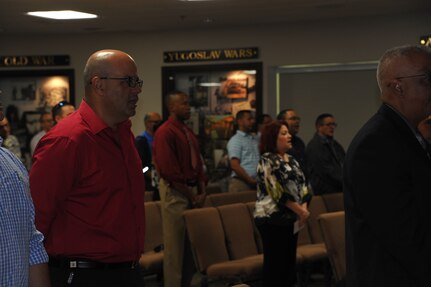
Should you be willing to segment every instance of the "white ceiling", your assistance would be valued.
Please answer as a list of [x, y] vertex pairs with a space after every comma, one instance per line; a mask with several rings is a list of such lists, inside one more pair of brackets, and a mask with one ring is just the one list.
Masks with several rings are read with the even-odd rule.
[[[335, 18], [340, 20], [347, 17], [362, 17], [372, 15], [392, 15], [420, 13], [429, 13], [431, 18], [431, 0], [425, 0], [216, 0], [204, 2], [183, 2], [176, 0], [0, 0], [0, 37], [7, 35], [88, 33], [122, 31], [148, 31], [186, 29], [196, 29], [237, 27], [247, 25], [255, 25], [281, 23]], [[59, 21], [26, 16], [25, 12], [36, 10], [76, 10], [99, 15], [99, 19]]]

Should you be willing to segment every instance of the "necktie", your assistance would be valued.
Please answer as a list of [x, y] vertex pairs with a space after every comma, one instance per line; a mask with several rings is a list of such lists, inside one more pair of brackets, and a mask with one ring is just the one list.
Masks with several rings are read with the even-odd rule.
[[196, 169], [197, 165], [197, 157], [196, 153], [192, 140], [189, 130], [185, 127], [183, 127], [183, 129], [185, 133], [187, 140], [189, 144], [190, 150], [191, 162], [193, 169]]

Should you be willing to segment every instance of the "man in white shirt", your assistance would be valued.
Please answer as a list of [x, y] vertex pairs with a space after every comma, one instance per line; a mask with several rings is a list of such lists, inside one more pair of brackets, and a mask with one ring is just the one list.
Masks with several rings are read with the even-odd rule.
[[38, 133], [34, 135], [32, 139], [31, 138], [30, 147], [31, 154], [32, 156], [37, 145], [40, 140], [53, 126], [53, 120], [52, 113], [50, 112], [46, 112], [42, 113], [39, 120], [41, 129]]

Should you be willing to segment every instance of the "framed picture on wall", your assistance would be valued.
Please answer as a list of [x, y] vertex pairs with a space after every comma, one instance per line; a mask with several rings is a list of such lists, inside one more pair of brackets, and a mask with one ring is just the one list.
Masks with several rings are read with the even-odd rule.
[[[237, 112], [241, 110], [252, 110], [258, 117], [262, 112], [262, 62], [242, 63], [215, 65], [204, 65], [172, 66], [162, 67], [162, 91], [164, 95], [173, 90], [179, 90], [189, 95], [192, 114], [188, 124], [199, 138], [202, 153], [207, 167], [210, 180], [214, 181], [225, 176], [229, 171], [226, 161], [226, 145], [231, 136], [235, 133], [234, 120]], [[163, 98], [163, 118], [167, 118], [169, 114]]]
[[74, 70], [70, 69], [59, 70], [51, 69], [49, 70], [26, 70], [0, 71], [0, 95], [4, 113], [8, 119], [11, 126], [12, 133], [19, 139], [23, 155], [29, 152], [29, 143], [33, 135], [40, 131], [39, 118], [42, 112], [50, 112], [52, 108], [59, 102], [65, 100], [75, 104]]

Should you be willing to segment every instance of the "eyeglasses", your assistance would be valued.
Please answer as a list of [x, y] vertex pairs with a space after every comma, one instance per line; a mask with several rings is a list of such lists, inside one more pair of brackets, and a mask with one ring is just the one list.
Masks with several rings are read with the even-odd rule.
[[301, 118], [297, 116], [295, 116], [287, 118], [287, 120], [290, 120], [297, 121], [295, 120], [300, 121], [301, 119]]
[[104, 79], [119, 80], [127, 81], [128, 86], [131, 88], [135, 88], [137, 87], [142, 88], [143, 84], [143, 80], [142, 80], [138, 77], [133, 77], [127, 76], [129, 77], [100, 77], [100, 79]]
[[427, 81], [431, 82], [431, 71], [429, 71], [427, 72], [422, 74], [406, 76], [396, 77], [395, 79], [399, 80], [402, 79], [408, 78], [423, 77], [427, 77]]
[[158, 124], [162, 121], [158, 120], [150, 120], [147, 122], [154, 124]]
[[336, 128], [337, 127], [337, 123], [333, 122], [335, 123], [330, 123], [322, 124], [325, 126], [332, 127]]

